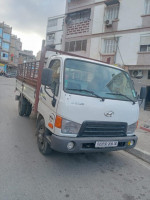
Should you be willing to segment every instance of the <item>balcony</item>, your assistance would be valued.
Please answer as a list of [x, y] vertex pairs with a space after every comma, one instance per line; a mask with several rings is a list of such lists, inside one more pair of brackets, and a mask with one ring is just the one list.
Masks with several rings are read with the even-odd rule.
[[54, 39], [50, 39], [52, 40], [47, 40], [47, 45], [54, 45], [55, 41]]

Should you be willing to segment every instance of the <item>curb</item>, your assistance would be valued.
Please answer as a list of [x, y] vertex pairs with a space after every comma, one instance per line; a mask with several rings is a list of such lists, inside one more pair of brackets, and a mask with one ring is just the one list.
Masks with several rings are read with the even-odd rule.
[[145, 161], [146, 163], [147, 161], [150, 165], [150, 153], [147, 152], [139, 149], [137, 148], [132, 149], [126, 150], [127, 152]]
[[142, 127], [139, 128], [145, 131], [150, 132], [150, 129], [140, 126]]

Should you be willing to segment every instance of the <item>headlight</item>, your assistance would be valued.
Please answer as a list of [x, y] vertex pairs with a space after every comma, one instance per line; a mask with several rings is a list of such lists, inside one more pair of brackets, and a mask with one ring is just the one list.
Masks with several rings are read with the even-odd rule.
[[61, 132], [64, 134], [78, 134], [78, 133], [80, 129], [81, 125], [77, 123], [64, 119], [62, 121], [62, 125]]
[[135, 131], [137, 127], [137, 121], [136, 123], [129, 125], [127, 129], [127, 135], [133, 134]]

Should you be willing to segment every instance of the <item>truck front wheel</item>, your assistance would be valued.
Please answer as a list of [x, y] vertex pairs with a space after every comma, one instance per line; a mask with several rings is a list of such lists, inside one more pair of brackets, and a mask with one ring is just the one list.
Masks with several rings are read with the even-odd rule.
[[46, 130], [45, 123], [44, 119], [42, 119], [38, 122], [37, 129], [37, 142], [39, 150], [43, 155], [49, 155], [52, 151], [48, 142], [46, 139]]

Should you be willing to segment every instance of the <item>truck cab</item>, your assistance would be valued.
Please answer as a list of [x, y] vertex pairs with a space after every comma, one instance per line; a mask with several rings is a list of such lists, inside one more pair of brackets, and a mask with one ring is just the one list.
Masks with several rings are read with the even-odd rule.
[[137, 126], [139, 111], [139, 107], [136, 94], [132, 82], [128, 73], [122, 69], [118, 68], [114, 66], [88, 59], [80, 58], [72, 56], [57, 55], [51, 57], [47, 62], [46, 66], [43, 70], [41, 80], [41, 86], [39, 96], [37, 124], [38, 124], [38, 130], [37, 137], [39, 149], [43, 154], [53, 149], [54, 150], [66, 153], [93, 152], [112, 151], [132, 148], [136, 145], [137, 139], [135, 135], [135, 130]]

